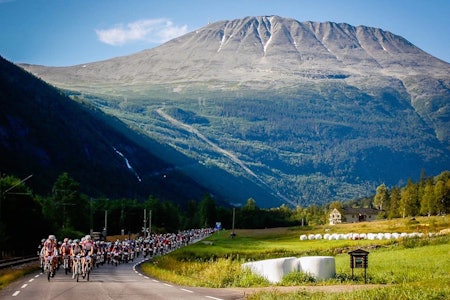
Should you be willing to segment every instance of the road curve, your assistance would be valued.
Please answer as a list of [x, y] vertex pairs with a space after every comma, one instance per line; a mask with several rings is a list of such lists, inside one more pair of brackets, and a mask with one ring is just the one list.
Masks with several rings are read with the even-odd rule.
[[203, 288], [183, 287], [160, 281], [143, 275], [139, 270], [139, 264], [145, 261], [139, 257], [134, 263], [132, 262], [115, 266], [106, 264], [92, 270], [89, 281], [80, 277], [79, 282], [72, 278], [71, 274], [65, 275], [61, 268], [49, 282], [44, 274], [36, 273], [28, 275], [16, 281], [9, 285], [4, 289], [0, 291], [0, 299], [5, 299], [24, 300], [35, 299], [44, 300], [48, 299], [57, 300], [78, 299], [103, 300], [109, 300], [170, 299], [209, 299], [218, 300], [243, 299], [245, 294], [241, 291], [232, 289], [219, 289]]

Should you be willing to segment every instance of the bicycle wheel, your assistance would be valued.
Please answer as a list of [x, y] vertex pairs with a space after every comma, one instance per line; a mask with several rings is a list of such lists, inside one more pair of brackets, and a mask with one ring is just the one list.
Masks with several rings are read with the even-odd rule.
[[79, 276], [81, 272], [81, 263], [79, 262], [77, 262], [76, 271], [76, 281], [79, 282]]
[[48, 281], [50, 281], [51, 273], [51, 268], [50, 264], [47, 264], [46, 268], [47, 276]]

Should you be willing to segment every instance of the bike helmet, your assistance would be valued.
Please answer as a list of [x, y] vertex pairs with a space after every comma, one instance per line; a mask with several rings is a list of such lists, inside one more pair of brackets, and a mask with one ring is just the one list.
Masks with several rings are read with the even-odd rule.
[[79, 239], [75, 239], [72, 241], [76, 244], [77, 244], [81, 241]]
[[56, 239], [55, 235], [49, 235], [48, 239], [51, 240], [56, 240]]

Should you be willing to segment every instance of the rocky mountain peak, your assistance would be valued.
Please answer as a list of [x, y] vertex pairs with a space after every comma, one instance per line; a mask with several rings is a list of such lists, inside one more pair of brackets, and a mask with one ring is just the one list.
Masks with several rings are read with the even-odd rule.
[[[45, 77], [51, 81], [62, 85], [71, 84], [80, 84], [84, 79], [88, 82], [122, 83], [133, 84], [184, 82], [217, 80], [230, 82], [266, 81], [268, 77], [275, 77], [291, 84], [312, 74], [356, 76], [363, 75], [385, 75], [394, 76], [431, 74], [435, 76], [447, 76], [450, 72], [450, 65], [422, 51], [403, 38], [381, 29], [362, 26], [355, 27], [344, 23], [300, 21], [276, 16], [262, 16], [215, 22], [157, 47], [124, 57], [120, 57], [100, 62], [65, 68], [54, 68]], [[40, 76], [49, 68], [29, 66], [27, 68]]]
[[[438, 173], [449, 163], [450, 135], [450, 64], [431, 56], [400, 36], [378, 28], [329, 22], [300, 21], [276, 16], [260, 16], [215, 22], [172, 40], [157, 47], [126, 56], [75, 66], [60, 68], [24, 65], [23, 67], [55, 86], [83, 95], [105, 110], [207, 166], [214, 165], [234, 175], [247, 176], [276, 195], [287, 195], [289, 199], [305, 198], [319, 202], [336, 197], [347, 198], [364, 193], [382, 179], [395, 185], [403, 176], [410, 177], [419, 173], [422, 168]], [[191, 175], [202, 181], [212, 180], [210, 176], [195, 172]]]

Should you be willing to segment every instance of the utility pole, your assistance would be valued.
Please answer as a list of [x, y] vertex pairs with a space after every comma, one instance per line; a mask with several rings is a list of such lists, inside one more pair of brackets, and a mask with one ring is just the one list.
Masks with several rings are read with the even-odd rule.
[[146, 219], [146, 209], [144, 209], [144, 213], [143, 226], [144, 224], [143, 229], [144, 238], [147, 234], [146, 229], [146, 222], [147, 224]]
[[104, 225], [105, 239], [106, 241], [107, 231], [107, 210], [105, 210], [105, 211], [104, 221], [105, 219], [104, 223], [105, 221]]
[[90, 201], [90, 235], [94, 234], [93, 233], [93, 217], [92, 204], [92, 200], [93, 200], [91, 196]]
[[149, 213], [149, 225], [148, 236], [150, 236], [151, 232], [151, 228], [152, 222], [151, 224], [152, 214], [152, 210], [150, 210]]
[[234, 238], [235, 236], [235, 209], [233, 206], [233, 210], [232, 223], [232, 231], [231, 238]]

